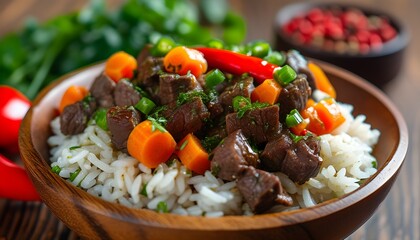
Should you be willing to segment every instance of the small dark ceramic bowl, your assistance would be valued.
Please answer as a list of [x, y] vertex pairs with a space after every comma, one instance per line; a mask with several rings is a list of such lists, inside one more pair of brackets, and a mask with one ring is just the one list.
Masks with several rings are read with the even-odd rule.
[[[280, 9], [276, 16], [274, 25], [275, 37], [275, 49], [280, 50], [296, 49], [301, 52], [303, 55], [328, 62], [346, 69], [366, 79], [377, 86], [382, 87], [397, 76], [401, 68], [403, 61], [404, 52], [408, 44], [409, 38], [408, 32], [404, 25], [394, 17], [386, 13], [368, 8], [354, 5], [348, 5], [340, 3], [316, 3], [308, 2], [302, 3], [291, 4]], [[327, 8], [333, 6], [342, 9], [356, 8], [360, 10], [367, 15], [384, 16], [388, 19], [390, 23], [397, 31], [397, 36], [393, 39], [385, 43], [381, 49], [377, 51], [371, 51], [366, 54], [352, 54], [346, 53], [342, 54], [336, 52], [328, 51], [302, 44], [296, 42], [282, 30], [282, 26], [294, 17], [303, 14], [316, 7], [323, 8]]]

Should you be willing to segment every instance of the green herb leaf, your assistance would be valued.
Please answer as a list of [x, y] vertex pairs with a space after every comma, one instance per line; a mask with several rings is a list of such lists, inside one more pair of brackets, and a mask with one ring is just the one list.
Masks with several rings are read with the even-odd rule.
[[74, 150], [82, 147], [80, 146], [73, 146], [68, 149], [70, 150]]
[[167, 132], [167, 131], [163, 125], [162, 127], [162, 123], [166, 124], [167, 119], [161, 118], [155, 119], [155, 118], [148, 116], [150, 117], [146, 118], [152, 122], [152, 132], [153, 132], [157, 129], [162, 132]]
[[142, 195], [146, 197], [148, 197], [147, 190], [146, 191], [147, 185], [149, 183], [145, 183], [147, 184], [144, 184], [140, 193]]

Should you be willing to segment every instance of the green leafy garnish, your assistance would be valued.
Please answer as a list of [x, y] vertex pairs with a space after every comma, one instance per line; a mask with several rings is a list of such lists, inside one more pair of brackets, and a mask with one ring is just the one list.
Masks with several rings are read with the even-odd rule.
[[149, 116], [147, 119], [152, 122], [152, 132], [153, 132], [157, 129], [162, 132], [167, 132], [167, 131], [163, 125], [166, 125], [167, 120], [164, 118], [160, 117], [156, 119], [152, 117]]
[[270, 106], [270, 104], [257, 102], [252, 103], [250, 99], [242, 96], [236, 96], [233, 100], [232, 102], [234, 110], [238, 113], [237, 114], [238, 118], [242, 118], [245, 114], [248, 111], [265, 107]]
[[373, 168], [377, 169], [377, 161], [372, 161], [371, 163]]
[[204, 91], [200, 90], [191, 90], [193, 91], [184, 92], [179, 94], [177, 100], [176, 99], [177, 106], [179, 106], [191, 101], [197, 97], [201, 98], [204, 103], [206, 103], [210, 101], [210, 99], [209, 97]]
[[216, 135], [214, 136], [207, 136], [201, 141], [202, 145], [207, 151], [207, 152], [211, 152], [212, 150], [218, 146], [222, 139], [220, 136]]

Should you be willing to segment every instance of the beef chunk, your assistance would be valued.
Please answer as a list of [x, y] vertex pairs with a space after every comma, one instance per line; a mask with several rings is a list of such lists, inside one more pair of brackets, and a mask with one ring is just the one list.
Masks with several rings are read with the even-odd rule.
[[319, 140], [314, 137], [310, 137], [301, 140], [296, 143], [291, 139], [288, 131], [284, 131], [281, 136], [269, 142], [261, 154], [261, 160], [263, 168], [269, 171], [279, 171], [284, 173], [293, 181], [303, 185], [309, 178], [316, 176], [318, 173], [322, 160], [319, 156], [320, 148]]
[[257, 167], [258, 163], [258, 156], [252, 149], [246, 139], [241, 130], [240, 129], [233, 132], [226, 137], [223, 141], [223, 143], [216, 147], [210, 155], [211, 161], [211, 166], [212, 172], [216, 173], [216, 176], [224, 180], [231, 181], [236, 179], [242, 174], [245, 169], [249, 166]]
[[220, 101], [224, 107], [228, 112], [232, 112], [233, 111], [232, 102], [234, 97], [239, 96], [243, 96], [249, 98], [250, 98], [252, 92], [255, 88], [253, 82], [253, 78], [251, 77], [247, 77], [247, 78], [236, 83], [232, 86], [231, 87], [227, 87], [220, 95]]
[[185, 137], [189, 133], [194, 133], [200, 130], [204, 124], [204, 122], [208, 118], [210, 114], [202, 101], [200, 97], [194, 97], [191, 101], [184, 104], [175, 109], [170, 116], [167, 121], [166, 128], [172, 135], [176, 141], [178, 141]]
[[288, 206], [292, 205], [293, 201], [291, 197], [284, 191], [280, 182], [278, 178], [274, 175], [265, 171], [253, 168], [254, 167], [247, 167], [244, 172], [242, 176], [239, 177], [237, 184], [238, 189], [241, 193], [245, 200], [248, 204], [253, 212], [258, 213], [262, 213], [270, 209], [275, 205], [280, 204]]
[[226, 115], [226, 127], [228, 134], [238, 129], [242, 129], [245, 136], [252, 141], [257, 144], [265, 143], [274, 137], [278, 135], [281, 130], [281, 126], [279, 120], [279, 107], [275, 105], [267, 107], [254, 109], [247, 111], [240, 119], [237, 115], [237, 113], [233, 113]]
[[291, 50], [287, 52], [287, 64], [293, 68], [297, 73], [306, 75], [307, 80], [312, 90], [316, 89], [314, 77], [312, 72], [309, 70], [307, 61], [298, 51], [294, 50]]
[[141, 96], [140, 95], [131, 82], [125, 79], [121, 79], [123, 80], [118, 81], [114, 91], [114, 97], [116, 106], [132, 106], [139, 102]]
[[93, 83], [90, 89], [90, 91], [91, 95], [95, 98], [97, 103], [98, 103], [99, 107], [107, 108], [111, 107], [115, 105], [114, 102], [113, 94], [115, 87], [115, 82], [106, 75], [103, 73], [97, 77]]
[[283, 121], [288, 113], [289, 114], [291, 110], [296, 109], [299, 111], [303, 110], [309, 97], [311, 94], [311, 89], [308, 84], [307, 80], [302, 75], [298, 75], [297, 79], [296, 79], [285, 87], [282, 90], [279, 97], [280, 109], [280, 119]]
[[287, 154], [283, 161], [281, 172], [285, 173], [291, 180], [299, 184], [303, 184], [312, 177], [314, 177], [318, 174], [322, 161], [323, 160], [319, 157], [319, 153], [317, 153], [310, 148], [303, 139], [296, 144], [296, 148], [287, 150]]
[[139, 113], [135, 109], [131, 107], [126, 107], [116, 106], [109, 109], [107, 113], [107, 121], [108, 127], [111, 133], [111, 140], [114, 145], [117, 149], [127, 153], [127, 141], [130, 134], [133, 129], [137, 125], [141, 122], [141, 117]]
[[153, 87], [154, 87], [158, 86], [159, 82], [159, 73], [164, 69], [163, 62], [163, 58], [158, 58], [150, 56], [147, 56], [148, 53], [142, 51], [139, 56], [138, 59], [138, 72], [137, 76], [136, 83], [142, 86]]
[[93, 113], [96, 109], [96, 101], [92, 98], [89, 97], [70, 105], [66, 106], [60, 116], [60, 128], [61, 132], [65, 135], [73, 135], [78, 134], [83, 132], [86, 127], [89, 120]]
[[272, 140], [268, 142], [260, 156], [262, 165], [263, 165], [263, 168], [273, 172], [276, 171], [280, 171], [281, 168], [283, 163], [283, 159], [286, 157], [287, 151], [288, 149], [292, 148], [293, 144], [293, 140], [290, 138], [289, 134], [281, 134], [281, 136]]
[[167, 104], [176, 101], [178, 96], [181, 92], [185, 92], [193, 90], [200, 90], [201, 88], [200, 84], [199, 84], [194, 75], [190, 74], [185, 75], [181, 76], [177, 74], [161, 74], [159, 80], [160, 83], [159, 88], [159, 92], [160, 102], [163, 104]]

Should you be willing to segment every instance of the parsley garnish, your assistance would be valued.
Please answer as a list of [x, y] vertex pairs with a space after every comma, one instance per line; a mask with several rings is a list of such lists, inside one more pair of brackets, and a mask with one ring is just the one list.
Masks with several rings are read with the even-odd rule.
[[157, 205], [157, 212], [163, 213], [167, 213], [169, 212], [167, 204], [165, 201], [160, 201]]

